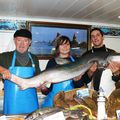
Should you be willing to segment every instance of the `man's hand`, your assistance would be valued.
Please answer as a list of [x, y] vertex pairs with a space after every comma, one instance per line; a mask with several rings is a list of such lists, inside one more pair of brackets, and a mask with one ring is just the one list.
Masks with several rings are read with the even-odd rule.
[[114, 76], [115, 74], [115, 76], [120, 74], [120, 63], [111, 61], [108, 66], [107, 68], [111, 70], [113, 74]]

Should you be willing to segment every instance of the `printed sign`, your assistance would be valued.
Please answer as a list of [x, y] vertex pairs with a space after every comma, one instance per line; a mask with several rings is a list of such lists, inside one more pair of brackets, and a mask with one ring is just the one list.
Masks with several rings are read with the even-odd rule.
[[84, 88], [86, 89], [77, 90], [76, 93], [78, 98], [85, 97], [89, 96], [89, 92], [88, 88]]

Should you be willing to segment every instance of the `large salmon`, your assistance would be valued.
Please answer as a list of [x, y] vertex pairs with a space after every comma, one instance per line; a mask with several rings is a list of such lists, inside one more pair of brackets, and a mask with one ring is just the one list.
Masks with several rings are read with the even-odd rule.
[[37, 87], [41, 85], [42, 84], [47, 81], [47, 87], [49, 87], [50, 83], [56, 83], [60, 82], [73, 78], [82, 74], [88, 70], [94, 63], [95, 62], [91, 62], [83, 65], [79, 65], [78, 62], [76, 63], [69, 64], [58, 66], [60, 67], [55, 67], [51, 69], [46, 70], [42, 72], [38, 75], [34, 77], [28, 79], [24, 79], [16, 76], [12, 74], [11, 81], [16, 83], [17, 84], [23, 89], [25, 89], [31, 87]]
[[57, 67], [55, 67], [51, 69], [46, 70], [42, 72], [38, 75], [32, 78], [26, 79], [20, 78], [14, 75], [12, 75], [11, 80], [13, 82], [17, 84], [23, 89], [29, 88], [32, 87], [37, 87], [41, 85], [42, 84], [47, 81], [49, 83], [55, 83], [64, 81], [75, 77], [83, 74], [84, 73], [96, 62], [98, 63], [98, 67], [104, 67], [110, 62], [108, 61], [113, 61], [120, 62], [120, 55], [118, 54], [113, 55], [109, 55], [108, 53], [103, 54], [103, 52], [101, 53], [102, 52], [98, 53], [98, 51], [96, 54], [92, 54], [86, 55], [80, 58], [78, 61], [70, 63], [63, 65], [61, 65]]

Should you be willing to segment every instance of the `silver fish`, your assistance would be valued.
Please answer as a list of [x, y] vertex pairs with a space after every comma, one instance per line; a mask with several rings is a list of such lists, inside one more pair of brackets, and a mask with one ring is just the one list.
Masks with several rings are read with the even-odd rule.
[[42, 72], [38, 75], [34, 77], [28, 79], [24, 79], [16, 76], [12, 74], [11, 81], [17, 84], [22, 88], [20, 89], [26, 89], [32, 87], [37, 87], [41, 85], [42, 84], [47, 81], [47, 87], [49, 87], [51, 83], [56, 83], [60, 82], [73, 78], [82, 74], [86, 72], [94, 63], [95, 62], [91, 62], [83, 65], [78, 64], [80, 63], [79, 62], [75, 63], [63, 65], [56, 67], [55, 67], [51, 69], [46, 70]]
[[49, 84], [48, 88], [50, 85], [50, 83], [56, 83], [61, 82], [66, 80], [71, 79], [75, 77], [83, 74], [84, 73], [96, 62], [98, 63], [98, 67], [103, 67], [105, 68], [111, 60], [112, 61], [120, 62], [120, 54], [111, 54], [110, 56], [108, 52], [102, 53], [104, 52], [98, 52], [95, 54], [91, 54], [82, 56], [78, 61], [70, 63], [63, 65], [61, 65], [57, 67], [55, 67], [51, 69], [46, 70], [42, 72], [38, 75], [32, 78], [27, 79], [23, 79], [18, 77], [14, 75], [12, 75], [11, 80], [13, 82], [17, 84], [23, 89], [29, 88], [32, 87], [37, 87], [41, 85], [42, 84], [47, 81]]

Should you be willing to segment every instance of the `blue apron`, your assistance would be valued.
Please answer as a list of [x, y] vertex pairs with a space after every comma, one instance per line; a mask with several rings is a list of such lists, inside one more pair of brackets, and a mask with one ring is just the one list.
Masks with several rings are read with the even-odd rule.
[[[47, 95], [45, 99], [41, 105], [41, 108], [49, 107], [53, 107], [54, 104], [53, 103], [54, 97], [58, 92], [71, 90], [74, 89], [73, 80], [71, 80], [73, 79], [69, 80], [58, 83], [53, 84], [53, 87], [51, 92]], [[71, 55], [70, 57], [71, 61], [74, 62], [75, 61], [73, 57]]]
[[[19, 86], [12, 82], [8, 80], [5, 80], [4, 83], [4, 103], [3, 108], [4, 106], [3, 113], [4, 114], [27, 114], [32, 112], [39, 108], [39, 106], [38, 101], [36, 88], [31, 88], [24, 90], [20, 90]], [[34, 66], [30, 67], [16, 66], [15, 65], [16, 56], [16, 52], [14, 52], [12, 63], [12, 64], [9, 68], [9, 69], [11, 73], [23, 78], [29, 78], [33, 76], [34, 76], [35, 72], [35, 70]], [[34, 65], [33, 61], [30, 54], [29, 55], [30, 60], [31, 58], [32, 65]]]

